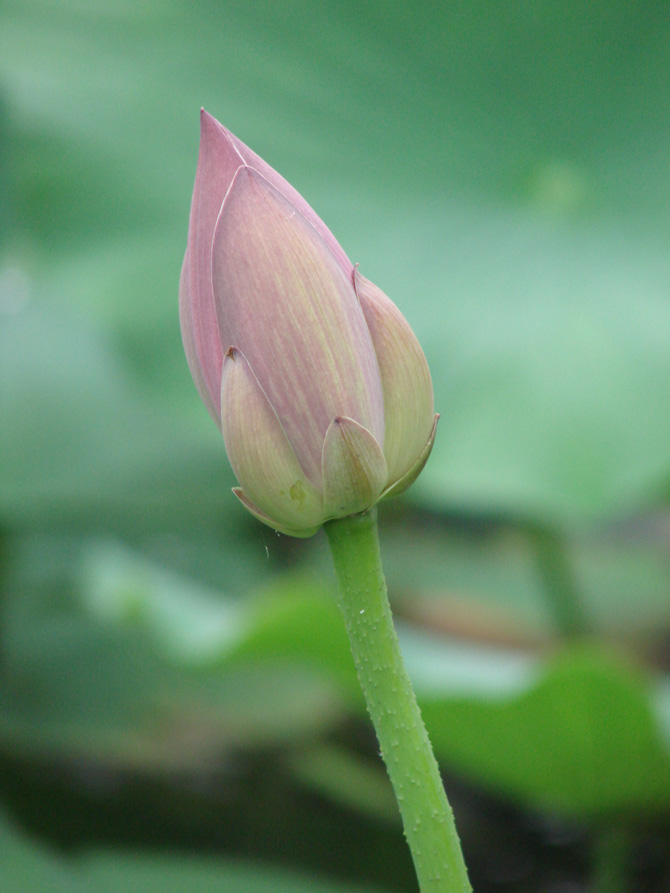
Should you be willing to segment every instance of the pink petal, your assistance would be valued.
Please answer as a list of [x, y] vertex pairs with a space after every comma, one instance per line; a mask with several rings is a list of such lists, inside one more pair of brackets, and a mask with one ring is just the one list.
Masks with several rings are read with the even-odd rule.
[[209, 408], [216, 407], [217, 417], [220, 412], [220, 383], [224, 352], [219, 337], [211, 281], [211, 248], [214, 229], [224, 199], [237, 170], [243, 162], [218, 123], [203, 110], [201, 114], [201, 136], [199, 157], [191, 208], [187, 249], [183, 268], [180, 295], [182, 325], [188, 332], [184, 339], [190, 366], [199, 368], [199, 377], [206, 387], [208, 396], [205, 401]]
[[234, 150], [239, 156], [243, 163], [259, 172], [273, 185], [316, 230], [332, 253], [344, 273], [349, 277], [353, 277], [353, 266], [344, 251], [326, 225], [295, 188], [261, 158], [257, 155], [215, 119], [203, 110], [202, 115], [208, 118], [226, 136]]
[[348, 416], [367, 428], [381, 445], [384, 434], [383, 396], [379, 371], [371, 337], [351, 281], [343, 271], [323, 239], [305, 217], [267, 179], [251, 168], [241, 168], [236, 174], [221, 211], [214, 238], [212, 265], [217, 319], [222, 344], [237, 346], [245, 355], [282, 424], [301, 467], [314, 485], [321, 488], [321, 450], [327, 429], [335, 416]]

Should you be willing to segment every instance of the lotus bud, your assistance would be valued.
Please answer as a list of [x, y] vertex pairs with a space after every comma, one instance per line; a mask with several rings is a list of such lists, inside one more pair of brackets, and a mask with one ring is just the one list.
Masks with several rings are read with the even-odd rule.
[[274, 529], [298, 537], [313, 535], [326, 520], [366, 511], [382, 498], [402, 492], [415, 480], [427, 460], [435, 435], [432, 383], [424, 354], [404, 317], [380, 289], [359, 274], [329, 230], [302, 197], [275, 171], [204, 110], [201, 114], [201, 141], [180, 290], [180, 319], [184, 347], [192, 376], [206, 406], [222, 432], [229, 460], [240, 486], [233, 491], [250, 512]]

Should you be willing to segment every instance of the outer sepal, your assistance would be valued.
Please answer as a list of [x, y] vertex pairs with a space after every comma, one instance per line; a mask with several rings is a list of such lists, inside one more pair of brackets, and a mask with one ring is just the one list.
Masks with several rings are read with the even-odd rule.
[[392, 484], [404, 477], [415, 465], [425, 446], [433, 427], [434, 404], [432, 383], [426, 359], [417, 339], [406, 320], [395, 305], [378, 287], [361, 275], [355, 270], [355, 287], [372, 339], [381, 376], [385, 418], [384, 451], [388, 466], [389, 480]]
[[435, 438], [437, 422], [439, 418], [439, 414], [434, 414], [433, 426], [428, 439], [422, 451], [414, 464], [400, 479], [385, 490], [381, 495], [380, 500], [397, 496], [401, 494], [413, 484], [425, 466], [432, 450]]
[[388, 481], [387, 464], [380, 446], [371, 433], [357, 422], [349, 418], [338, 417], [333, 420], [328, 429], [324, 443], [322, 455], [323, 509], [325, 518], [341, 517], [362, 512], [372, 506], [378, 499]]
[[277, 522], [264, 513], [253, 504], [241, 487], [235, 487], [231, 490], [237, 497], [244, 507], [258, 520], [277, 531], [294, 537], [305, 538], [312, 536], [321, 528], [321, 523], [311, 528], [303, 529], [295, 529], [284, 525]]
[[323, 519], [322, 498], [320, 493], [307, 479], [296, 458], [277, 415], [257, 380], [249, 363], [239, 350], [231, 348], [224, 359], [221, 387], [221, 408], [224, 442], [234, 472], [242, 488], [244, 498], [237, 493], [242, 502], [257, 516], [277, 529], [291, 530], [292, 535], [308, 535], [320, 526]]

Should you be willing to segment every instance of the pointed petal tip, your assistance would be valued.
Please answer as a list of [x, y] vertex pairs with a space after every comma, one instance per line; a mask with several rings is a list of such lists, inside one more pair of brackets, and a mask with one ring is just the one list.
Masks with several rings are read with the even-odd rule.
[[202, 106], [200, 110], [200, 119], [203, 124], [214, 125], [219, 127], [223, 127], [218, 120]]
[[352, 276], [352, 281], [356, 295], [360, 304], [363, 305], [363, 301], [361, 299], [361, 291], [369, 281], [361, 273], [359, 269], [359, 262], [353, 265]]
[[212, 115], [206, 111], [203, 106], [200, 112], [200, 138], [201, 144], [208, 147], [212, 147], [212, 151], [222, 151], [231, 152], [238, 156], [240, 155], [233, 144], [233, 139], [232, 135], [225, 126]]
[[203, 133], [208, 129], [213, 129], [219, 123], [211, 114], [206, 111], [204, 107], [201, 107], [200, 112], [200, 117], [201, 133]]
[[351, 418], [345, 417], [335, 417], [331, 423], [325, 437], [322, 453], [323, 504], [326, 517], [339, 517], [364, 511], [376, 502], [388, 481], [387, 465], [380, 445], [369, 430]]

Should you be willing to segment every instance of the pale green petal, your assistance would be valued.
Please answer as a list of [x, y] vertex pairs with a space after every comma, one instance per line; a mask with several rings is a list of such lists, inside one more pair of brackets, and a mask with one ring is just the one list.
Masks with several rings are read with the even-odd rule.
[[323, 444], [322, 463], [324, 511], [325, 517], [342, 517], [364, 511], [377, 501], [388, 480], [386, 460], [378, 443], [368, 430], [350, 418], [335, 418], [329, 427]]
[[240, 351], [230, 348], [223, 364], [221, 394], [222, 426], [225, 445], [231, 465], [249, 503], [277, 529], [284, 528], [294, 531], [311, 531], [323, 522], [322, 497], [318, 490], [308, 481], [297, 460], [279, 420], [246, 359]]
[[311, 528], [298, 530], [279, 524], [256, 507], [246, 495], [243, 489], [239, 487], [236, 487], [231, 490], [248, 511], [258, 520], [279, 532], [295, 537], [304, 538], [312, 536], [319, 530], [322, 525], [321, 523]]
[[439, 418], [438, 413], [434, 417], [433, 426], [429, 438], [417, 460], [411, 468], [396, 482], [389, 487], [381, 496], [382, 499], [391, 498], [399, 495], [409, 488], [419, 475], [423, 469], [431, 453], [435, 438], [437, 422]]
[[384, 449], [391, 484], [401, 479], [415, 464], [423, 450], [433, 427], [434, 406], [432, 382], [426, 359], [415, 335], [398, 309], [380, 289], [356, 271], [355, 286], [372, 339], [381, 376], [384, 401], [385, 424]]

